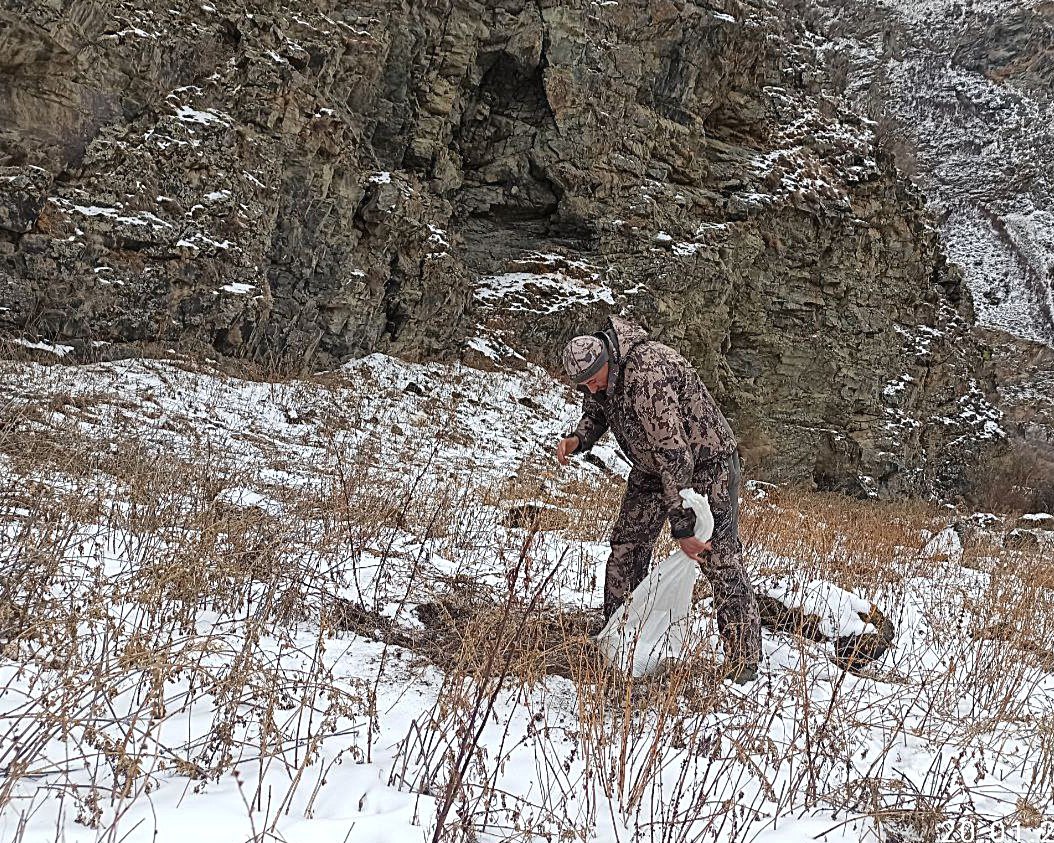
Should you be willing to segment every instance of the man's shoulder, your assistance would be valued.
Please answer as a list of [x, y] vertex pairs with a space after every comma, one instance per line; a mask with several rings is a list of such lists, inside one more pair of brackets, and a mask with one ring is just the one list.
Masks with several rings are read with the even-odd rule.
[[624, 375], [628, 383], [638, 384], [657, 383], [664, 381], [675, 383], [682, 380], [686, 371], [691, 368], [685, 359], [673, 349], [655, 341], [650, 341], [636, 348], [626, 363]]
[[689, 362], [675, 349], [657, 340], [646, 340], [636, 347], [634, 355], [643, 368], [654, 367], [673, 367], [678, 369], [690, 366]]

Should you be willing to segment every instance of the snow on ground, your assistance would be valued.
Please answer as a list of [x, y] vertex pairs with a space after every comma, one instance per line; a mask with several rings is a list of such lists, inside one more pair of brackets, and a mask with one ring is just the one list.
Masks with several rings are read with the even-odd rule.
[[[916, 23], [932, 23], [934, 19], [943, 20], [957, 8], [961, 10], [963, 4], [958, 0], [879, 0], [879, 4], [891, 9], [907, 20]], [[972, 0], [968, 5], [975, 14], [985, 14], [996, 15], [1007, 7], [1005, 0]], [[1040, 0], [1014, 0], [1015, 4], [1022, 7], [1030, 7], [1036, 5]]]
[[[529, 273], [507, 273], [499, 275], [481, 277], [476, 282], [476, 298], [491, 305], [498, 302], [512, 310], [526, 310], [530, 312], [553, 313], [567, 307], [568, 302], [587, 304], [598, 301], [614, 304], [613, 294], [610, 289], [602, 286], [587, 285], [558, 273], [547, 274]], [[550, 299], [548, 304], [538, 305], [534, 299]]]
[[1044, 341], [1046, 334], [1037, 328], [1037, 314], [1042, 314], [1049, 305], [1041, 291], [1032, 283], [1028, 266], [1018, 258], [1016, 247], [1008, 238], [1005, 229], [993, 224], [991, 217], [974, 208], [964, 208], [950, 214], [944, 226], [947, 237], [949, 257], [961, 267], [975, 295], [974, 300], [978, 322], [1035, 341]]
[[764, 593], [778, 600], [789, 608], [800, 609], [805, 613], [819, 618], [819, 631], [830, 639], [846, 636], [875, 633], [875, 627], [861, 619], [861, 614], [867, 615], [871, 608], [870, 603], [830, 583], [822, 582], [803, 582], [785, 578], [778, 578], [764, 583]]
[[71, 346], [51, 343], [45, 341], [35, 342], [22, 338], [12, 341], [16, 344], [29, 349], [43, 351], [54, 355], [58, 357], [64, 357], [75, 349]]
[[[1016, 828], [1022, 840], [1038, 840], [1052, 801], [1054, 681], [1040, 653], [1020, 653], [1005, 630], [1029, 622], [1037, 641], [1051, 641], [1051, 596], [990, 559], [966, 568], [944, 554], [920, 557], [928, 535], [879, 563], [889, 576], [881, 587], [849, 590], [810, 580], [817, 561], [752, 551], [749, 559], [841, 631], [864, 626], [849, 615], [876, 602], [896, 625], [896, 644], [872, 669], [855, 676], [835, 667], [827, 645], [765, 633], [762, 679], [746, 688], [701, 682], [720, 656], [710, 599], [696, 604], [693, 671], [620, 692], [538, 669], [530, 676], [485, 660], [498, 639], [522, 643], [548, 634], [565, 614], [600, 606], [605, 527], [615, 503], [605, 471], [587, 463], [558, 473], [551, 447], [576, 416], [568, 392], [535, 367], [510, 374], [371, 356], [308, 382], [252, 383], [167, 362], [138, 360], [79, 367], [0, 364], [1, 556], [11, 584], [0, 592], [0, 839], [6, 841], [391, 841], [432, 840], [438, 815], [449, 840], [878, 840], [874, 816], [908, 831], [936, 818]], [[433, 647], [446, 622], [425, 610], [460, 592], [521, 609]], [[509, 507], [533, 501], [560, 524], [537, 533], [506, 524]], [[1034, 615], [992, 612], [1026, 601]], [[6, 630], [16, 623], [33, 630], [15, 642]], [[780, 518], [771, 494], [757, 502]]]

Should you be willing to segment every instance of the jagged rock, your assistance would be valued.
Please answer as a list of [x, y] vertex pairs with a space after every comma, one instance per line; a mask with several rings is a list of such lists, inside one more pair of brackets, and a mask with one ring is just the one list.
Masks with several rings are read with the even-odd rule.
[[1054, 545], [1054, 532], [1038, 529], [1014, 528], [1005, 535], [1004, 546], [1013, 549], [1031, 552], [1037, 552], [1046, 545]]
[[43, 209], [52, 180], [48, 172], [39, 167], [25, 166], [21, 167], [0, 167], [0, 228], [15, 234], [24, 234], [32, 230]]
[[1028, 529], [1037, 529], [1047, 531], [1054, 530], [1054, 514], [1046, 513], [1027, 513], [1019, 517], [1018, 523], [1021, 528]]
[[552, 366], [568, 334], [597, 326], [606, 312], [624, 308], [693, 360], [732, 417], [753, 475], [872, 495], [952, 489], [999, 432], [968, 336], [973, 310], [955, 269], [948, 266], [924, 197], [900, 179], [873, 130], [825, 87], [825, 64], [802, 16], [775, 0], [599, 4], [583, 0], [489, 4], [466, 0], [407, 5], [259, 0], [224, 10], [189, 0], [83, 0], [75, 16], [35, 0], [0, 14], [0, 166], [41, 167], [49, 179], [46, 201], [27, 232], [0, 230], [0, 332], [68, 343], [83, 359], [121, 353], [121, 345], [162, 343], [257, 360], [285, 371], [324, 368], [375, 350], [421, 358], [462, 356], [465, 339]]
[[980, 473], [976, 484], [983, 488], [996, 483], [1002, 508], [1007, 510], [1054, 509], [1054, 348], [1047, 344], [1030, 341], [1001, 332], [986, 330], [983, 335], [989, 350], [985, 365], [992, 373], [998, 388], [999, 402], [1004, 411], [1003, 425], [1009, 434], [1010, 448], [998, 457], [988, 470]]

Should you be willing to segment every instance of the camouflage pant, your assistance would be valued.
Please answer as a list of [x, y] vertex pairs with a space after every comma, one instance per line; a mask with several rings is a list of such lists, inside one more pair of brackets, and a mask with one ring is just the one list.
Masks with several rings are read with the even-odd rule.
[[[705, 555], [700, 567], [712, 585], [718, 627], [724, 642], [727, 660], [757, 662], [761, 654], [759, 613], [742, 559], [742, 548], [738, 533], [738, 497], [741, 471], [738, 453], [727, 460], [716, 460], [697, 465], [693, 478], [693, 488], [709, 497], [715, 521], [711, 553]], [[620, 510], [612, 531], [611, 551], [606, 570], [604, 608], [606, 617], [610, 617], [627, 596], [647, 575], [655, 543], [666, 519], [658, 477], [632, 469]]]

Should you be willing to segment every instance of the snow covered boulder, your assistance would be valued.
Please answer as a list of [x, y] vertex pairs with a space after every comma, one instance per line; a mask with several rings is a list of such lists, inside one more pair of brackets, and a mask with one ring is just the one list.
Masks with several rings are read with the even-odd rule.
[[961, 561], [963, 556], [963, 546], [960, 534], [961, 526], [957, 525], [947, 527], [934, 535], [927, 532], [924, 536], [927, 540], [922, 551], [923, 556], [939, 561], [949, 561], [957, 562]]
[[218, 512], [226, 516], [242, 514], [261, 514], [275, 516], [280, 516], [284, 511], [282, 504], [249, 488], [237, 486], [222, 488], [216, 495], [213, 502], [213, 508]]
[[1029, 552], [1035, 552], [1040, 550], [1045, 546], [1054, 546], [1054, 530], [1016, 527], [1007, 533], [1004, 539], [1004, 546], [1011, 549]]
[[896, 631], [892, 623], [874, 604], [821, 579], [798, 581], [785, 577], [769, 579], [754, 585], [763, 626], [773, 631], [800, 635], [814, 641], [832, 643], [834, 661], [846, 670], [856, 670], [881, 657], [893, 643]]
[[1038, 551], [1045, 547], [1054, 547], [1054, 514], [1042, 512], [1024, 514], [1019, 518], [1015, 527], [1007, 535], [1004, 542], [1006, 547], [1029, 551]]

